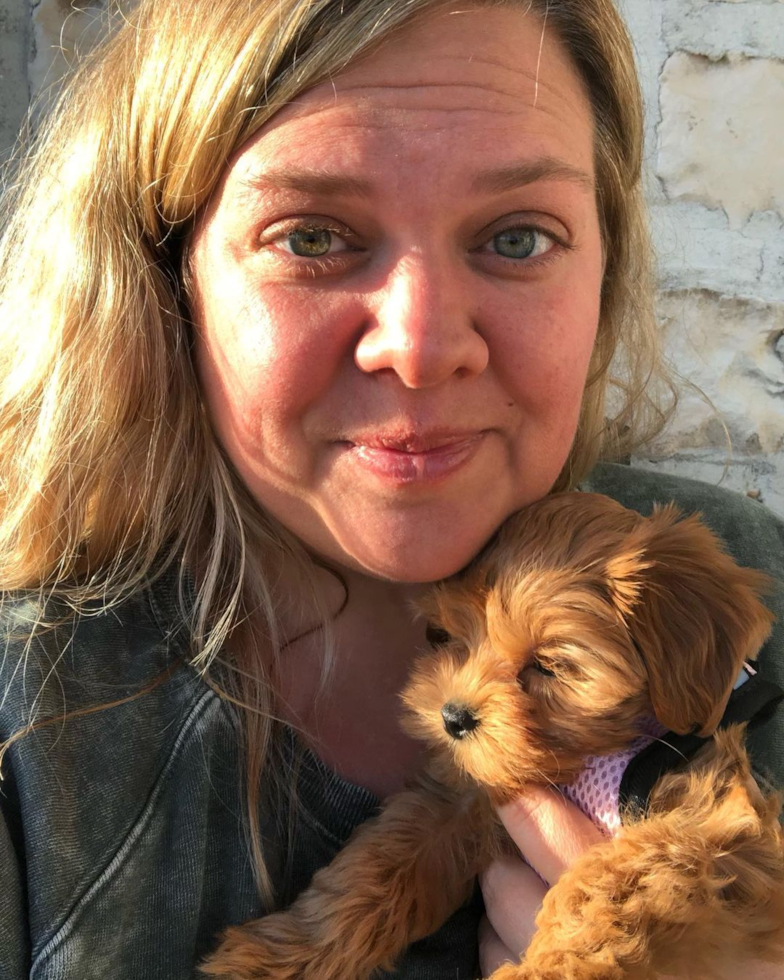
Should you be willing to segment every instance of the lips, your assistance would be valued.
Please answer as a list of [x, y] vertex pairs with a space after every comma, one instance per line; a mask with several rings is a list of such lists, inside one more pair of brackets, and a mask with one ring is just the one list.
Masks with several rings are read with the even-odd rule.
[[425, 433], [371, 433], [359, 435], [344, 443], [348, 455], [357, 465], [384, 480], [402, 484], [429, 483], [446, 478], [462, 467], [477, 453], [487, 433], [483, 430], [479, 431], [432, 430]]

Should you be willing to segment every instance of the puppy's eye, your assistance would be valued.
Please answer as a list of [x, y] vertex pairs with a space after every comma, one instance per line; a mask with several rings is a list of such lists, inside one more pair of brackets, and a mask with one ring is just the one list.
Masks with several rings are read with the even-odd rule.
[[535, 678], [554, 678], [558, 675], [550, 666], [538, 658], [534, 657], [522, 668], [518, 675], [518, 682], [523, 688]]
[[428, 642], [432, 647], [437, 648], [445, 645], [449, 643], [451, 639], [450, 635], [443, 629], [428, 622], [426, 629], [426, 638]]

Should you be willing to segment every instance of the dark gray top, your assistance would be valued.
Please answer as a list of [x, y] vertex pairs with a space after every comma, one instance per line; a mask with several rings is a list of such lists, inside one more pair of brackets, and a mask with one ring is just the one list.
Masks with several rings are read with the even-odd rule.
[[[231, 707], [219, 699], [188, 665], [181, 666], [159, 687], [127, 704], [46, 726], [14, 743], [6, 755], [0, 787], [0, 980], [186, 980], [223, 926], [263, 914], [252, 877], [243, 834], [243, 794], [238, 777], [237, 724]], [[86, 617], [37, 639], [23, 660], [17, 634], [32, 615], [26, 600], [6, 600], [2, 624], [8, 636], [0, 666], [0, 741], [29, 722], [128, 697], [187, 654], [187, 638], [178, 619], [172, 586], [165, 578], [112, 613]], [[784, 685], [784, 524], [757, 502], [700, 483], [604, 464], [582, 488], [608, 494], [645, 514], [655, 502], [674, 500], [687, 512], [700, 511], [741, 563], [767, 570], [780, 584], [768, 602], [780, 619], [760, 658], [761, 670]], [[374, 812], [378, 802], [368, 791], [344, 782], [307, 753], [300, 769], [299, 794], [304, 813], [291, 837], [272, 798], [265, 794], [262, 821], [269, 863], [285, 906], [308, 881], [315, 870], [329, 860], [354, 827]], [[482, 904], [478, 896], [435, 935], [411, 948], [394, 976], [408, 980], [472, 980], [476, 975], [476, 929]], [[750, 740], [757, 765], [784, 787], [784, 713], [780, 710], [757, 727]], [[292, 737], [283, 737], [282, 754], [290, 751]]]

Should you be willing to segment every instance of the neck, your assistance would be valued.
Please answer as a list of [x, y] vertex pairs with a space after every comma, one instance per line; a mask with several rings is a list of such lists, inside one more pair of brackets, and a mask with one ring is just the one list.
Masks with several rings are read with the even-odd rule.
[[[340, 570], [349, 594], [343, 610], [335, 618], [326, 634], [332, 633], [332, 653], [324, 684], [325, 631], [307, 631], [313, 624], [312, 605], [309, 624], [305, 615], [307, 603], [301, 602], [302, 613], [292, 625], [294, 638], [282, 652], [279, 690], [283, 719], [297, 728], [324, 762], [352, 782], [359, 783], [382, 797], [400, 788], [420, 763], [420, 747], [401, 732], [399, 694], [406, 681], [413, 661], [428, 650], [424, 620], [416, 616], [414, 601], [428, 587], [382, 581], [348, 570]], [[319, 569], [320, 598], [327, 609], [338, 611], [345, 601], [345, 592], [337, 577]]]

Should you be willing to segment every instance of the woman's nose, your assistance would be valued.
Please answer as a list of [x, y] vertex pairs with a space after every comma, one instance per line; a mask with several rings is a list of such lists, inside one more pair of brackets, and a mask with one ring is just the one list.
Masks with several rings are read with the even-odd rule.
[[446, 270], [437, 268], [420, 257], [402, 259], [390, 274], [382, 288], [372, 295], [369, 307], [370, 321], [355, 349], [355, 361], [361, 370], [368, 373], [387, 370], [395, 373], [407, 388], [425, 388], [440, 384], [453, 376], [474, 376], [482, 373], [488, 365], [489, 353], [486, 342], [476, 328], [469, 299], [465, 298], [462, 286]]

